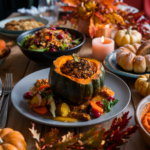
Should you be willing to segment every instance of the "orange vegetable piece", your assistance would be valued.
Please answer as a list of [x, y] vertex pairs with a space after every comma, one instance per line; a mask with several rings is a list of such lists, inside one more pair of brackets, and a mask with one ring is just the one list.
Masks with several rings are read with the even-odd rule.
[[47, 84], [45, 84], [41, 86], [36, 90], [39, 91], [46, 89], [47, 87], [51, 87]]
[[33, 109], [35, 112], [41, 115], [43, 115], [49, 112], [48, 111], [46, 108], [47, 107], [35, 107], [37, 108]]
[[6, 46], [6, 44], [4, 40], [0, 39], [0, 50], [4, 49]]
[[44, 38], [48, 40], [50, 37], [48, 36], [44, 36], [46, 37]]
[[108, 87], [104, 87], [100, 92], [102, 94], [108, 97], [112, 97], [111, 96], [113, 97], [114, 96], [114, 92], [110, 89]]
[[104, 109], [103, 108], [99, 106], [95, 103], [91, 101], [92, 102], [90, 102], [92, 106], [92, 110], [93, 108], [94, 110], [99, 112], [102, 113], [104, 112]]

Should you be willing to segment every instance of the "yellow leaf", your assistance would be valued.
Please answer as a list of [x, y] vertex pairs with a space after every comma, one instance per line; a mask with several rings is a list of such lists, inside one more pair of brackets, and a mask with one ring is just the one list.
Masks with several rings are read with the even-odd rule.
[[93, 37], [96, 33], [97, 28], [96, 27], [94, 23], [94, 22], [93, 15], [90, 19], [89, 33], [92, 39]]

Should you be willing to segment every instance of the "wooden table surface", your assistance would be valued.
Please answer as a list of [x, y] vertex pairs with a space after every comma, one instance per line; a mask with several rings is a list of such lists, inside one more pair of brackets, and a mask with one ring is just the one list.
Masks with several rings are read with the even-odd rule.
[[[8, 73], [13, 73], [14, 85], [24, 77], [31, 73], [41, 69], [47, 68], [50, 66], [47, 66], [35, 63], [31, 61], [22, 53], [17, 45], [16, 45], [11, 48], [11, 53], [4, 63], [0, 68], [0, 79], [1, 77], [3, 82], [4, 82], [5, 74]], [[17, 111], [10, 102], [8, 115], [7, 126], [22, 133], [27, 143], [27, 150], [34, 150], [35, 148], [35, 143], [33, 139], [29, 130], [31, 126], [31, 122], [33, 122], [33, 121], [23, 116], [18, 112]], [[131, 91], [131, 99], [130, 103], [124, 112], [130, 111], [129, 115], [133, 117], [130, 121], [129, 126], [133, 126], [135, 123], [134, 117], [136, 108], [138, 104], [143, 97], [139, 95], [136, 91], [134, 87], [135, 80], [133, 79], [122, 77], [120, 76], [128, 85]], [[133, 134], [131, 138], [126, 145], [120, 147], [121, 150], [149, 150], [149, 148], [144, 142], [138, 131], [134, 134]], [[68, 133], [69, 130], [69, 132], [73, 132], [76, 134], [85, 132], [94, 126], [87, 126], [89, 127], [65, 128], [58, 127], [59, 132], [59, 136], [61, 136]], [[85, 43], [79, 52], [78, 55], [82, 57], [92, 57], [92, 50], [91, 39], [89, 38], [88, 37]], [[49, 132], [51, 128], [55, 128], [54, 126], [50, 126], [34, 122], [36, 124], [35, 126], [38, 131], [42, 135]], [[100, 124], [103, 127], [107, 129], [109, 128], [112, 121], [113, 120], [110, 120]], [[0, 35], [0, 39], [4, 39], [7, 42], [12, 40], [16, 40], [16, 38], [12, 38]], [[21, 14], [17, 13], [13, 13], [13, 14], [8, 17], [11, 17], [18, 16]], [[122, 115], [121, 113], [119, 116]]]

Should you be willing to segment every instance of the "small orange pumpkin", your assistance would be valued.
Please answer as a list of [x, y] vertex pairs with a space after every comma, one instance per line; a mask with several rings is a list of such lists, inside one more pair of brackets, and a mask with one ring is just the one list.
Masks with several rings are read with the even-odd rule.
[[27, 149], [27, 145], [23, 136], [20, 132], [16, 131], [12, 130], [14, 129], [7, 128], [3, 128], [5, 129], [0, 129], [0, 150], [25, 150]]

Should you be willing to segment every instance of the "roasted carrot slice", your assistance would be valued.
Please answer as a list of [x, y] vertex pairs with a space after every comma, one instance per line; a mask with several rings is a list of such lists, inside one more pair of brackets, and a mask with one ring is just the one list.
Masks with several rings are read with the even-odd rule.
[[37, 108], [33, 109], [35, 112], [41, 115], [43, 115], [47, 113], [49, 111], [45, 108], [47, 107], [35, 107]]
[[92, 108], [92, 109], [101, 113], [105, 112], [104, 111], [104, 109], [103, 108], [99, 106], [95, 103], [91, 101], [90, 104], [91, 102]]
[[37, 87], [37, 91], [40, 91], [45, 89], [51, 86], [47, 85], [49, 84], [45, 84], [43, 85], [38, 88]]

